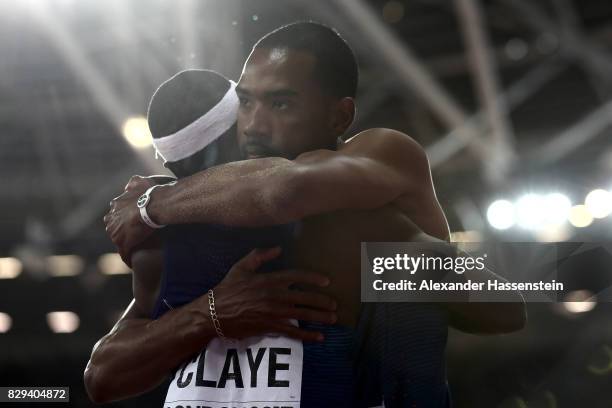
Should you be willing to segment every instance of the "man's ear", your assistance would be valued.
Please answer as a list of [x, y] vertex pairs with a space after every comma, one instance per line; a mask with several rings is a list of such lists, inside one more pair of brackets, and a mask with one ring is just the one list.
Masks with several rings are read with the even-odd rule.
[[332, 128], [336, 136], [340, 136], [344, 134], [354, 121], [356, 110], [354, 99], [350, 97], [344, 97], [336, 102], [335, 105], [334, 114], [332, 118]]

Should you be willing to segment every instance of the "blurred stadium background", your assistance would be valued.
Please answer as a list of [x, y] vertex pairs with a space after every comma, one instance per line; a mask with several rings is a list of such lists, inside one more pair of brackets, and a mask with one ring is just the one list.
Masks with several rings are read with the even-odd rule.
[[[605, 0], [284, 0], [105, 0], [0, 0], [0, 386], [71, 386], [71, 407], [90, 406], [82, 385], [82, 373], [93, 343], [108, 330], [131, 299], [131, 278], [104, 233], [102, 219], [111, 198], [119, 194], [130, 175], [165, 172], [154, 158], [145, 121], [147, 102], [158, 84], [179, 70], [197, 67], [215, 69], [237, 80], [242, 63], [254, 41], [277, 26], [297, 20], [313, 19], [336, 27], [356, 50], [361, 69], [357, 120], [352, 131], [378, 126], [404, 130], [427, 148], [438, 194], [457, 241], [608, 241], [612, 236], [612, 57], [612, 2]], [[450, 387], [457, 407], [612, 407], [612, 329], [609, 304], [593, 302], [529, 305], [530, 325], [518, 334], [482, 338], [451, 331], [448, 350]], [[165, 391], [161, 388], [146, 396], [112, 405], [117, 407], [160, 406]], [[610, 260], [604, 257], [598, 273], [612, 273]], [[583, 274], [594, 273], [586, 261]]]

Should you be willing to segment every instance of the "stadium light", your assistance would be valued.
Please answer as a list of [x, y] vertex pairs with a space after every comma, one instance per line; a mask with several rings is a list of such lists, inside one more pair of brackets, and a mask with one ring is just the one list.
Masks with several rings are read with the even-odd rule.
[[579, 204], [581, 205], [576, 205], [571, 208], [568, 219], [571, 224], [575, 227], [579, 228], [583, 228], [589, 226], [593, 222], [593, 218], [591, 214], [587, 209], [585, 205]]
[[0, 333], [5, 333], [9, 331], [11, 329], [12, 325], [12, 320], [11, 316], [6, 313], [0, 312]]
[[19, 259], [11, 257], [5, 258], [0, 258], [0, 279], [11, 279], [15, 278], [21, 274], [23, 267], [22, 263]]
[[63, 276], [74, 276], [79, 274], [83, 270], [84, 262], [81, 257], [74, 255], [56, 255], [54, 256], [50, 256], [46, 258], [46, 267], [49, 275], [56, 277]]
[[612, 213], [612, 194], [608, 191], [601, 189], [597, 189], [592, 191], [586, 196], [585, 201], [585, 205], [587, 209], [593, 218], [604, 218]]
[[115, 253], [108, 253], [100, 256], [97, 263], [98, 268], [102, 274], [109, 275], [127, 274], [131, 272], [130, 268], [124, 263], [119, 254]]
[[138, 117], [129, 117], [124, 123], [122, 129], [123, 135], [130, 145], [138, 149], [143, 149], [149, 147], [152, 143], [152, 136], [148, 126], [148, 123], [146, 118], [140, 116]]
[[544, 217], [546, 224], [551, 224], [554, 226], [563, 225], [568, 219], [572, 204], [568, 197], [561, 193], [551, 193], [544, 196], [545, 208]]
[[71, 333], [77, 330], [80, 324], [80, 320], [77, 314], [73, 312], [69, 311], [55, 311], [47, 313], [47, 322], [51, 330], [55, 333]]
[[565, 297], [563, 302], [563, 306], [567, 312], [574, 313], [584, 313], [590, 311], [594, 309], [597, 303], [595, 295], [590, 292], [586, 290], [577, 290], [568, 293]]
[[487, 213], [487, 219], [491, 226], [497, 229], [502, 230], [508, 229], [514, 225], [516, 221], [515, 216], [515, 208], [513, 204], [509, 201], [505, 200], [497, 200], [492, 203], [488, 208]]
[[516, 202], [517, 222], [520, 227], [530, 230], [535, 230], [541, 227], [544, 223], [546, 216], [546, 201], [542, 195], [530, 193], [523, 196]]

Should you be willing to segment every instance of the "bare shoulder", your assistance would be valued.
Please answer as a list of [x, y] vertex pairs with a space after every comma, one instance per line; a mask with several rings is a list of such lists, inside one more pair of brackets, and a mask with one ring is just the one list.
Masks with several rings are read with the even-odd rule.
[[385, 128], [371, 128], [360, 132], [348, 139], [346, 143], [357, 142], [362, 143], [367, 140], [371, 141], [375, 140], [380, 143], [392, 143], [407, 144], [420, 147], [417, 141], [408, 135], [395, 129]]
[[393, 129], [383, 128], [373, 128], [362, 131], [348, 139], [342, 149], [363, 151], [365, 152], [374, 150], [377, 151], [395, 151], [399, 150], [402, 154], [425, 154], [424, 150], [418, 142], [408, 135], [402, 132]]
[[360, 160], [365, 159], [364, 163], [376, 163], [397, 169], [403, 172], [408, 171], [413, 173], [419, 169], [428, 170], [429, 166], [425, 152], [419, 143], [411, 137], [399, 131], [386, 128], [371, 128], [352, 136], [335, 151], [323, 149], [306, 152], [297, 157], [296, 162], [304, 164], [315, 163], [319, 164], [327, 159], [343, 163], [347, 160], [356, 159]]
[[362, 155], [373, 159], [385, 161], [389, 164], [416, 166], [429, 168], [425, 151], [419, 143], [407, 134], [396, 130], [385, 128], [372, 128], [359, 133], [347, 140], [340, 150], [349, 155]]

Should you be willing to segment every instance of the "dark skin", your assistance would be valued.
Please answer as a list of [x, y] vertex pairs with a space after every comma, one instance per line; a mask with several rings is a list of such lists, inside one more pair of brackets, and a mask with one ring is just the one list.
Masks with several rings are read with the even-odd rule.
[[[171, 310], [155, 321], [150, 318], [161, 276], [161, 253], [138, 251], [133, 258], [135, 298], [111, 331], [97, 342], [85, 370], [84, 379], [87, 392], [94, 402], [104, 403], [131, 397], [150, 390], [161, 384], [180, 363], [190, 358], [208, 344], [216, 335], [208, 314], [208, 299], [205, 295], [182, 307]], [[266, 274], [256, 274], [257, 269], [265, 262], [278, 255], [278, 248], [263, 251], [255, 250], [233, 266], [224, 279], [214, 290], [219, 309], [219, 319], [224, 321], [223, 331], [229, 338], [243, 338], [273, 332], [281, 332], [289, 336], [309, 341], [320, 341], [317, 333], [305, 331], [295, 327], [285, 327], [284, 320], [291, 317], [329, 323], [335, 321], [335, 314], [321, 311], [335, 309], [335, 301], [324, 294], [289, 291], [289, 285], [312, 286], [327, 286], [330, 280], [323, 275], [283, 271]], [[296, 308], [295, 304], [304, 304], [310, 308]]]
[[[235, 273], [231, 273], [215, 290], [219, 316], [225, 330], [240, 338], [268, 332], [271, 321], [277, 330], [297, 339], [316, 340], [318, 335], [287, 325], [274, 311], [277, 305], [292, 311], [290, 317], [302, 319], [295, 305], [303, 305], [331, 321], [354, 322], [357, 299], [355, 288], [342, 290], [340, 283], [359, 282], [353, 264], [357, 258], [355, 240], [362, 238], [347, 227], [363, 224], [364, 217], [380, 210], [381, 217], [402, 218], [411, 227], [397, 232], [398, 240], [409, 241], [422, 230], [431, 239], [448, 240], [448, 227], [434, 191], [426, 156], [418, 144], [402, 133], [386, 129], [371, 129], [330, 150], [336, 140], [350, 125], [355, 114], [352, 98], [339, 98], [326, 94], [312, 75], [315, 61], [312, 55], [297, 51], [259, 49], [253, 52], [247, 61], [238, 88], [241, 104], [238, 120], [238, 138], [241, 150], [251, 159], [218, 166], [181, 180], [175, 186], [158, 188], [148, 208], [150, 216], [158, 223], [171, 224], [200, 222], [242, 226], [275, 225], [306, 219], [305, 239], [296, 243], [319, 242], [346, 243], [344, 253], [331, 246], [319, 247], [323, 251], [333, 250], [329, 256], [305, 255], [295, 259], [309, 268], [329, 272], [333, 282], [329, 288], [338, 300], [338, 314], [333, 299], [312, 291], [302, 292], [298, 300], [286, 291], [289, 277], [272, 276], [262, 287], [259, 277], [243, 266], [238, 274], [240, 285], [226, 283]], [[169, 371], [186, 358], [160, 356], [158, 351], [170, 344], [190, 355], [200, 350], [214, 335], [206, 310], [208, 300], [200, 298], [183, 308], [174, 310], [155, 322], [128, 318], [119, 322], [113, 337], [102, 339], [95, 349], [85, 374], [89, 392], [98, 401], [116, 399], [145, 391], [162, 381]], [[151, 185], [151, 180], [135, 177], [128, 185], [124, 194], [113, 201], [105, 220], [108, 233], [125, 259], [134, 247], [151, 235], [152, 230], [142, 223], [135, 205], [136, 198]], [[520, 303], [481, 307], [474, 304], [447, 305], [453, 324], [468, 331], [497, 333], [516, 330], [524, 325], [524, 308]], [[323, 287], [327, 283], [325, 275], [299, 270], [290, 272], [294, 283], [308, 283]], [[395, 240], [379, 228], [373, 232], [361, 231], [364, 240]], [[141, 369], [120, 360], [119, 354], [128, 353], [144, 362]], [[259, 321], [245, 328], [241, 316], [253, 316], [254, 310]], [[132, 375], [141, 382], [126, 390], [117, 375], [128, 383]], [[348, 209], [344, 218], [318, 215]], [[329, 263], [331, 258], [348, 261], [343, 268]], [[156, 336], [163, 332], [167, 337], [156, 349]], [[304, 255], [317, 246], [302, 245]], [[271, 290], [262, 289], [276, 286], [284, 294]], [[252, 267], [261, 260], [245, 262]], [[270, 252], [254, 256], [274, 256]], [[272, 153], [281, 157], [263, 157]], [[137, 346], [148, 345], [145, 351]]]
[[352, 98], [337, 98], [325, 93], [313, 78], [313, 70], [316, 63], [315, 57], [309, 53], [276, 49], [256, 51], [251, 55], [236, 89], [240, 102], [238, 117], [238, 141], [243, 157], [250, 159], [266, 157], [283, 157], [287, 159], [293, 159], [305, 152], [311, 152], [322, 148], [336, 149], [336, 137], [342, 134], [353, 120], [354, 104]]

